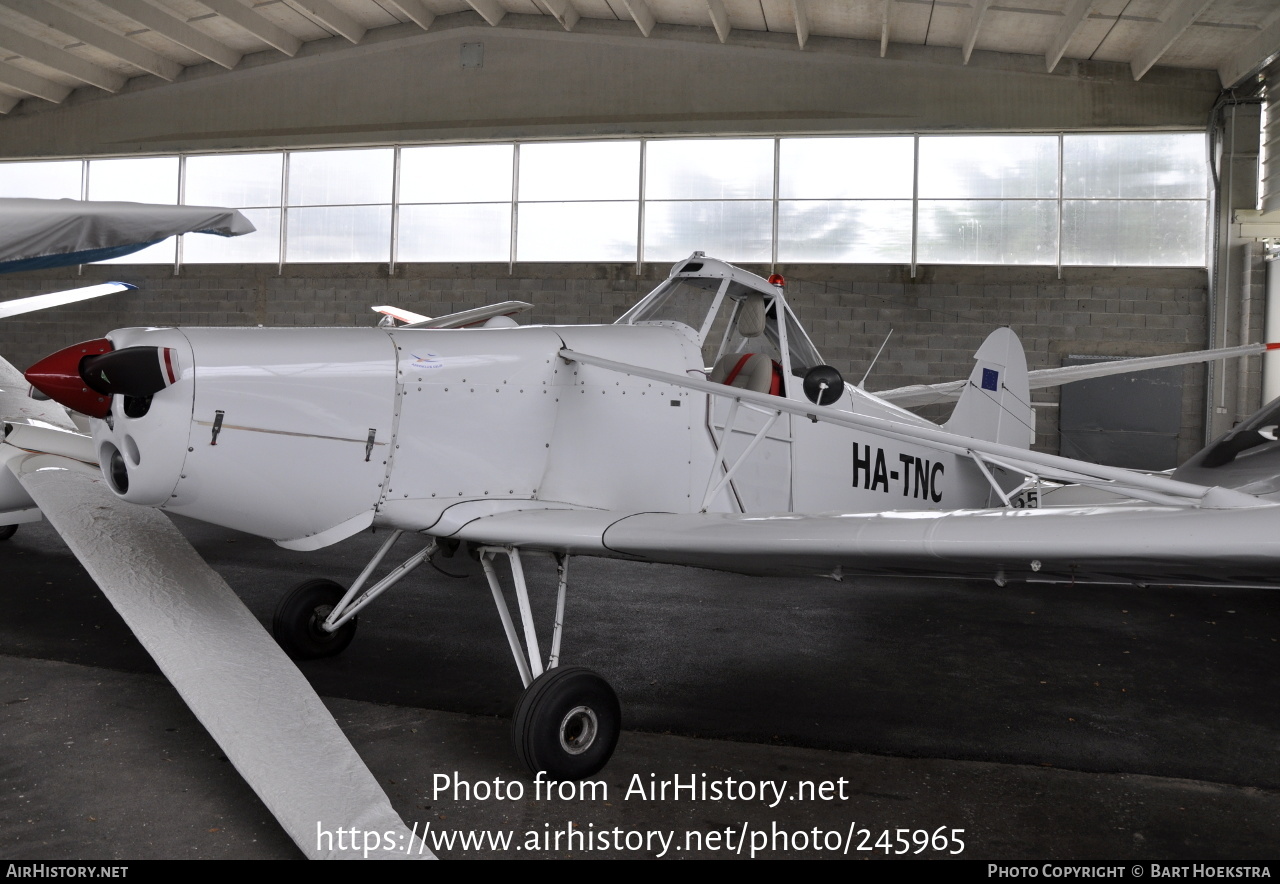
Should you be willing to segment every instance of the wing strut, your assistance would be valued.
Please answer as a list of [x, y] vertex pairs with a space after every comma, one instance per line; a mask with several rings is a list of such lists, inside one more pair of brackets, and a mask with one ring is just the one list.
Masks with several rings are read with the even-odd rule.
[[1040, 477], [1122, 491], [1127, 495], [1155, 503], [1217, 508], [1269, 506], [1258, 497], [1228, 488], [1203, 486], [1121, 468], [1093, 464], [970, 437], [939, 429], [906, 423], [736, 388], [634, 364], [620, 362], [563, 348], [558, 355], [567, 362], [577, 362], [624, 374], [634, 375], [707, 394], [741, 400], [764, 409], [776, 410], [818, 421], [924, 445], [966, 456], [980, 456], [988, 462], [1007, 467], [1030, 477]]

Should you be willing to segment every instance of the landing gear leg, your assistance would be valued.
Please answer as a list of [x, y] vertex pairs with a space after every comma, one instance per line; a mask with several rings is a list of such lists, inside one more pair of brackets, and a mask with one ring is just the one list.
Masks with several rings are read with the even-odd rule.
[[297, 585], [279, 602], [273, 619], [272, 632], [278, 644], [294, 659], [311, 659], [333, 656], [344, 651], [353, 638], [356, 627], [356, 614], [381, 594], [436, 553], [440, 547], [434, 539], [368, 590], [361, 591], [374, 571], [403, 533], [398, 530], [393, 532], [348, 590], [328, 579], [309, 580]]
[[[555, 780], [575, 780], [592, 776], [604, 767], [614, 751], [621, 727], [620, 705], [615, 692], [604, 678], [585, 667], [558, 667], [567, 585], [568, 556], [557, 556], [559, 582], [551, 654], [544, 672], [519, 551], [514, 548], [485, 547], [480, 550], [480, 557], [510, 647], [525, 688], [514, 713], [512, 736], [516, 755], [531, 773], [545, 772]], [[506, 555], [510, 563], [527, 650], [523, 649], [492, 562], [498, 553]]]

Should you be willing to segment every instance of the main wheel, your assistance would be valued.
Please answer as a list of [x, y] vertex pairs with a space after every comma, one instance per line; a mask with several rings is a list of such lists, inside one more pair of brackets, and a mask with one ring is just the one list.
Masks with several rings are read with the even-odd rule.
[[285, 652], [294, 659], [312, 659], [337, 655], [349, 645], [355, 635], [357, 618], [353, 617], [332, 633], [322, 630], [321, 625], [346, 592], [341, 585], [329, 579], [313, 579], [298, 584], [281, 599], [274, 614], [272, 626], [273, 636]]
[[19, 526], [15, 525], [0, 526], [0, 541], [7, 540], [15, 534]]
[[620, 704], [613, 689], [599, 674], [582, 667], [559, 667], [543, 673], [522, 694], [513, 717], [513, 743], [517, 757], [533, 774], [542, 771], [555, 780], [576, 780], [591, 776], [603, 768], [613, 753], [620, 732], [621, 718]]

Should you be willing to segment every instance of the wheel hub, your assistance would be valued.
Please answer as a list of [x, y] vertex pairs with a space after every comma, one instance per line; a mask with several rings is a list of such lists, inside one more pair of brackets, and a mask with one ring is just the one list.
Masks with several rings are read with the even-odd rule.
[[570, 755], [578, 755], [587, 751], [594, 742], [599, 731], [599, 725], [595, 712], [588, 706], [580, 705], [570, 710], [565, 716], [560, 724], [559, 733], [561, 748]]
[[308, 624], [310, 631], [315, 638], [322, 640], [329, 640], [333, 638], [334, 633], [325, 629], [324, 625], [326, 621], [333, 609], [332, 605], [320, 605], [315, 608]]

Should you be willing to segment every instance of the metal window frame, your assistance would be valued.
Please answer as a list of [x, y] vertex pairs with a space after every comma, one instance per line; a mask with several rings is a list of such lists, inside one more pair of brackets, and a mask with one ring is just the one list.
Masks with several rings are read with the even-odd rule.
[[[639, 144], [639, 182], [635, 261], [636, 273], [644, 272], [647, 208], [649, 202], [770, 202], [769, 264], [772, 269], [780, 260], [781, 151], [784, 140], [822, 138], [903, 138], [907, 133], [865, 133], [849, 132], [818, 135], [791, 134], [651, 137], [550, 139], [531, 143], [634, 141]], [[772, 141], [772, 193], [766, 198], [746, 198], [675, 200], [652, 200], [646, 196], [650, 141]], [[273, 150], [260, 149], [188, 151], [140, 156], [131, 153], [72, 158], [81, 163], [81, 199], [88, 199], [91, 161], [113, 159], [176, 158], [179, 165], [179, 204], [185, 204], [185, 161], [190, 157], [242, 154], [280, 154], [283, 159], [279, 205], [250, 208], [279, 208], [279, 219], [277, 272], [283, 274], [288, 261], [288, 219], [292, 208], [322, 208], [344, 206], [388, 206], [386, 202], [290, 205], [288, 198], [293, 154], [355, 150], [392, 149], [391, 213], [388, 270], [394, 274], [398, 261], [400, 207], [404, 204], [400, 197], [401, 150], [405, 147], [433, 146], [441, 141]], [[1109, 267], [1114, 265], [1070, 264], [1063, 262], [1063, 233], [1065, 197], [1065, 137], [1094, 134], [1118, 135], [1187, 134], [1167, 132], [1060, 132], [1025, 132], [910, 133], [913, 152], [912, 167], [910, 275], [918, 275], [920, 240], [920, 141], [922, 137], [1020, 137], [1053, 135], [1057, 140], [1056, 217], [1057, 239], [1054, 262], [1042, 264], [1021, 264], [1008, 266], [1055, 266], [1060, 279], [1065, 267]], [[507, 248], [510, 273], [518, 261], [520, 150], [523, 140], [488, 142], [456, 142], [457, 146], [505, 144], [512, 145], [512, 174], [510, 194], [511, 229]], [[1203, 204], [1207, 220], [1212, 197], [1208, 187], [1204, 198], [1149, 198], [1073, 197], [1071, 201], [1196, 202]], [[1213, 257], [1206, 235], [1203, 264], [1151, 264], [1114, 266], [1166, 267], [1206, 267]], [[179, 274], [185, 262], [181, 239], [175, 250], [174, 273]], [[494, 200], [456, 200], [450, 205], [499, 204]], [[7, 160], [3, 163], [46, 162], [52, 158], [32, 158], [28, 160]], [[1016, 197], [1016, 201], [1045, 200], [1049, 197]], [[976, 200], [1009, 201], [1005, 198], [968, 198]], [[594, 200], [572, 200], [568, 202], [598, 202]]]

